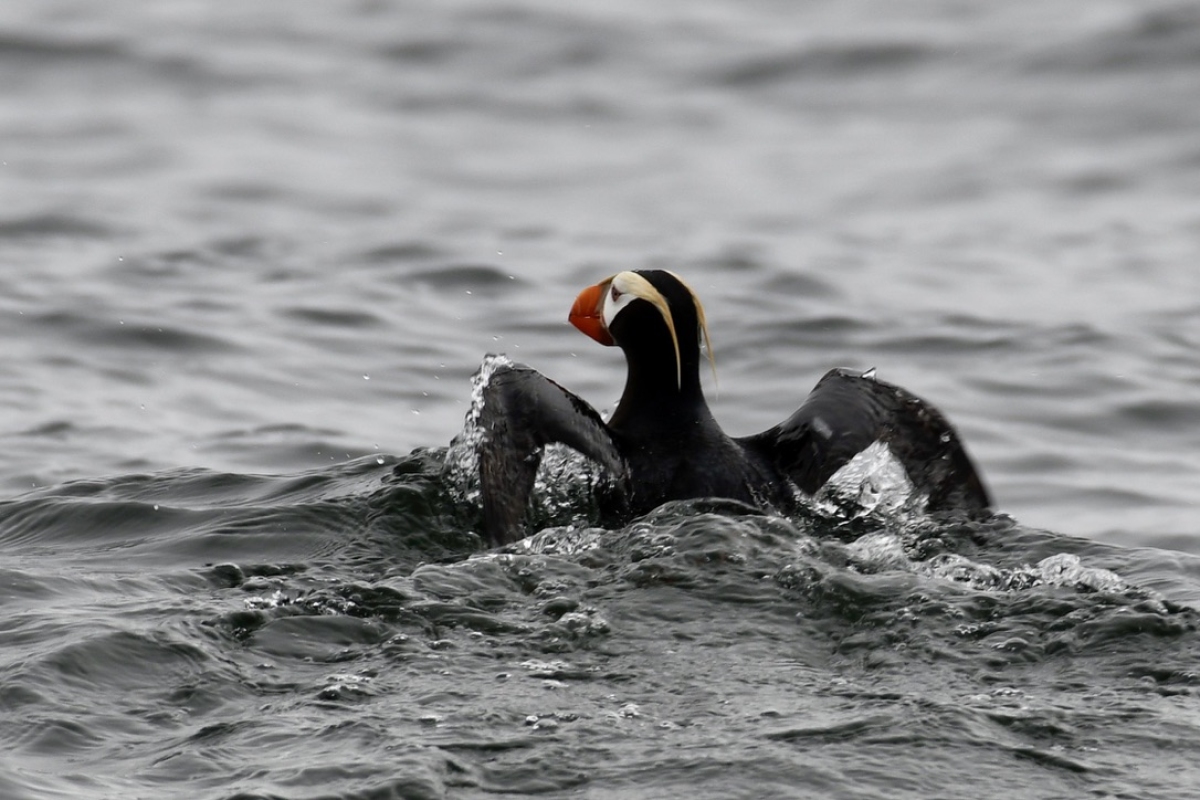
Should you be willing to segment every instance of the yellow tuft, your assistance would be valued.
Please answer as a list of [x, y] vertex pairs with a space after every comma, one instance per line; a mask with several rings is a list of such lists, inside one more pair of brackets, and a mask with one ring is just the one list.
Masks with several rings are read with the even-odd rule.
[[691, 295], [694, 303], [704, 344], [706, 348], [711, 370], [714, 378], [714, 387], [719, 388], [715, 360], [715, 356], [703, 306], [696, 292], [677, 274], [672, 271], [668, 271]]

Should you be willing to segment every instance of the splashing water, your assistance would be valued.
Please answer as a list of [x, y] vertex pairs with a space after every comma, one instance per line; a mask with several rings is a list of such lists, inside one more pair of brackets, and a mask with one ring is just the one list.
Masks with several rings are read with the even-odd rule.
[[478, 452], [489, 433], [480, 424], [486, 390], [497, 370], [503, 367], [509, 367], [514, 364], [507, 356], [496, 354], [487, 354], [471, 380], [470, 404], [461, 430], [450, 443], [443, 470], [443, 478], [447, 488], [458, 502], [479, 506], [481, 498]]
[[[598, 513], [594, 490], [605, 478], [603, 472], [587, 458], [565, 445], [551, 444], [535, 452], [539, 464], [529, 503], [529, 521], [535, 530], [557, 525], [574, 526], [585, 525], [596, 520]], [[488, 354], [472, 379], [471, 402], [460, 433], [453, 439], [447, 453], [443, 470], [443, 480], [454, 501], [478, 508], [481, 504], [481, 487], [479, 475], [479, 450], [490, 434], [481, 423], [486, 391], [497, 370], [515, 364], [506, 355]]]
[[904, 467], [886, 443], [877, 441], [856, 455], [833, 475], [811, 500], [810, 505], [816, 511], [827, 516], [854, 519], [869, 517], [895, 518], [910, 517], [924, 511], [928, 498], [923, 494], [917, 493]]

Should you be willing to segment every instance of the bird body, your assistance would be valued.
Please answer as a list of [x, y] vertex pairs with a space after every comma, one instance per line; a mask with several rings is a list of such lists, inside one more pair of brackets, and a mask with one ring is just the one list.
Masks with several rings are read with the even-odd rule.
[[878, 441], [886, 444], [903, 465], [915, 490], [925, 493], [929, 510], [987, 511], [991, 500], [956, 433], [937, 409], [899, 387], [842, 369], [828, 372], [797, 411], [780, 424], [753, 436], [732, 439], [717, 423], [705, 399], [700, 379], [701, 337], [713, 355], [702, 304], [691, 289], [673, 272], [655, 270], [620, 273], [580, 293], [568, 318], [580, 330], [602, 344], [620, 346], [627, 360], [627, 377], [621, 400], [607, 422], [585, 401], [529, 367], [506, 363], [493, 372], [484, 389], [478, 421], [484, 432], [478, 444], [485, 533], [495, 545], [524, 537], [523, 519], [543, 447], [553, 441], [566, 444], [598, 464], [609, 479], [599, 495], [602, 509], [609, 521], [620, 522], [645, 513], [666, 501], [705, 497], [731, 498], [766, 510], [790, 511], [800, 495], [814, 495], [845, 463]]

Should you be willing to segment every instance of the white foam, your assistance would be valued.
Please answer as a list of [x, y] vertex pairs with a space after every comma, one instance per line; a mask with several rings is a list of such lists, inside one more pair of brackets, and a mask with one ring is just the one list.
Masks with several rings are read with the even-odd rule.
[[478, 505], [481, 499], [478, 456], [479, 448], [489, 433], [479, 424], [485, 402], [485, 392], [497, 369], [514, 364], [507, 356], [500, 354], [488, 354], [483, 360], [479, 368], [472, 377], [470, 402], [461, 431], [452, 440], [446, 454], [443, 470], [444, 482], [459, 501]]
[[903, 465], [885, 442], [877, 441], [857, 454], [825, 483], [812, 499], [815, 509], [833, 516], [849, 516], [854, 519], [872, 515], [890, 517], [922, 512], [929, 498], [917, 493]]

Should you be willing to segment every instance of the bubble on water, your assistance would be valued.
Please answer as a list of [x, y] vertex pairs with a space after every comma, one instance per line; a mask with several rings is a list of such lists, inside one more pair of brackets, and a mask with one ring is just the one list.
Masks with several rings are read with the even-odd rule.
[[563, 627], [574, 637], [582, 638], [606, 635], [611, 629], [606, 619], [598, 614], [595, 609], [586, 609], [581, 611], [567, 613], [560, 617], [557, 624]]
[[286, 605], [291, 602], [282, 590], [277, 589], [271, 595], [264, 597], [253, 597], [245, 599], [245, 604], [249, 609], [260, 610], [272, 609]]
[[519, 664], [520, 667], [530, 672], [532, 677], [549, 677], [573, 670], [572, 664], [564, 660], [555, 660], [529, 659]]
[[[1116, 593], [1128, 591], [1133, 587], [1115, 573], [1107, 569], [1085, 566], [1077, 554], [1059, 553], [1045, 558], [1034, 565], [1024, 565], [1013, 568], [999, 568], [975, 562], [959, 554], [940, 554], [916, 566], [918, 572], [937, 578], [967, 585], [974, 589], [985, 591], [1022, 591], [1038, 586], [1054, 586], [1072, 588], [1089, 592], [1107, 592]], [[1151, 597], [1156, 596], [1151, 592], [1139, 590]]]
[[602, 529], [568, 525], [545, 528], [511, 545], [506, 549], [518, 552], [532, 554], [570, 556], [596, 549], [601, 543]]
[[320, 699], [333, 701], [344, 699], [351, 696], [363, 696], [369, 694], [368, 684], [371, 680], [369, 676], [346, 674], [338, 674], [326, 677], [326, 686], [317, 694]]
[[1044, 558], [1036, 565], [1036, 569], [1047, 584], [1061, 586], [1068, 586], [1101, 592], [1119, 592], [1127, 590], [1129, 586], [1121, 577], [1107, 569], [1084, 566], [1080, 558], [1073, 554], [1061, 553]]
[[369, 682], [372, 679], [368, 676], [341, 673], [329, 676], [325, 679], [326, 683], [342, 683], [357, 684]]
[[890, 569], [906, 568], [910, 567], [910, 559], [905, 549], [903, 537], [895, 533], [882, 531], [865, 534], [846, 546], [846, 551], [855, 566], [863, 572], [878, 572]]

